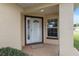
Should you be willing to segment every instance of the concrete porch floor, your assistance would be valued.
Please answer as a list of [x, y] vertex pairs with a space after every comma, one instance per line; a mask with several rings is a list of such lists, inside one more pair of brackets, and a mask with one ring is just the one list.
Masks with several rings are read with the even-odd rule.
[[59, 50], [58, 52], [59, 48], [58, 45], [50, 44], [36, 44], [34, 45], [29, 45], [24, 47], [23, 50], [24, 53], [27, 53], [31, 56], [58, 56]]

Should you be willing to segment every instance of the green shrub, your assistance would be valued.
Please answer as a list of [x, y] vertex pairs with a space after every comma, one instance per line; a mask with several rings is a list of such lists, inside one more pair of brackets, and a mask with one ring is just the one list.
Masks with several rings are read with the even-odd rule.
[[1, 48], [0, 51], [0, 56], [28, 56], [28, 54], [26, 54], [21, 51], [20, 50], [8, 47], [4, 48]]

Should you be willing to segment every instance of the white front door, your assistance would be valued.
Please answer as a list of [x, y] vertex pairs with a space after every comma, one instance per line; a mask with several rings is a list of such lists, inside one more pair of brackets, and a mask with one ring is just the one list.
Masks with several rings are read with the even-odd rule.
[[38, 42], [42, 42], [42, 19], [40, 18], [38, 18], [26, 17], [26, 44], [37, 43]]

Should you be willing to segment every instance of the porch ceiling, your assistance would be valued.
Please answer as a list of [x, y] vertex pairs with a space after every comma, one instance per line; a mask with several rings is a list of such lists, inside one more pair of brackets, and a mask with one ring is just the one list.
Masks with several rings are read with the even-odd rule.
[[[17, 5], [23, 8], [25, 13], [29, 13], [42, 14], [47, 14], [58, 13], [59, 11], [59, 7], [57, 3], [17, 3]], [[41, 10], [44, 10], [42, 13]]]

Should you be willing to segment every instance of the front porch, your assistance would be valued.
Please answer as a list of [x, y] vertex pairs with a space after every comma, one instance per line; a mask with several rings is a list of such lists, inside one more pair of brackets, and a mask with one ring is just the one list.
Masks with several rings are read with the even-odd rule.
[[[27, 53], [32, 56], [58, 56], [59, 54], [59, 49], [58, 45], [52, 44], [37, 44], [33, 45], [28, 45], [23, 48], [23, 52], [26, 53]], [[53, 49], [53, 50], [52, 51], [52, 49]]]
[[[49, 46], [52, 46], [47, 44], [48, 43], [54, 44], [52, 45], [53, 47], [55, 43], [56, 44], [60, 45], [58, 46], [60, 47], [56, 49], [60, 50], [56, 52], [58, 52], [57, 55], [59, 52], [60, 57], [61, 55], [68, 56], [66, 55], [70, 56], [68, 55], [74, 55], [73, 50], [76, 51], [74, 50], [73, 39], [73, 4], [66, 4], [62, 3], [64, 4], [58, 4], [59, 9], [57, 9], [54, 11], [58, 10], [58, 14], [56, 13], [52, 15], [51, 13], [51, 16], [47, 14], [47, 16], [42, 16], [44, 17], [44, 21], [43, 26], [44, 24], [43, 28], [44, 27], [43, 33], [44, 31], [44, 37], [43, 35], [44, 39], [44, 43], [46, 43], [45, 45], [41, 45], [42, 48], [39, 47], [41, 46], [40, 45], [28, 47], [28, 46], [24, 48], [26, 50], [27, 47], [28, 51], [27, 51], [29, 54], [29, 49], [32, 49], [33, 53], [35, 51], [37, 54], [42, 55], [42, 52], [39, 53], [36, 52], [36, 50], [39, 52], [39, 50], [40, 49], [40, 51], [44, 51], [45, 53], [46, 51], [46, 55], [49, 55], [49, 54], [46, 50], [47, 49], [48, 49], [49, 52], [53, 50], [52, 48], [54, 48]], [[24, 32], [25, 34], [24, 30], [25, 32], [24, 25], [25, 25], [24, 22], [24, 15], [29, 14], [33, 16], [33, 12], [32, 14], [27, 12], [33, 11], [35, 10], [35, 11], [41, 8], [42, 8], [53, 5], [53, 6], [57, 4], [50, 4], [44, 5], [39, 8], [36, 8], [35, 6], [34, 10], [32, 9], [31, 9], [27, 11], [26, 9], [28, 9], [27, 7], [25, 10], [17, 5], [18, 4], [0, 4], [0, 14], [1, 12], [0, 17], [0, 25], [1, 23], [0, 28], [0, 48], [5, 47], [9, 47], [7, 46], [14, 48], [18, 48], [16, 49], [22, 50], [22, 47], [25, 46], [25, 40], [24, 36], [25, 38]], [[58, 41], [54, 39], [47, 38], [47, 30], [44, 29], [47, 29], [46, 25], [47, 27], [46, 20], [52, 17], [53, 19], [53, 17], [58, 18], [59, 21], [58, 26], [59, 24], [58, 33]], [[34, 13], [36, 16], [41, 16], [43, 15], [38, 15]], [[34, 49], [35, 47], [36, 48], [40, 48], [39, 49], [37, 49]], [[40, 13], [42, 12], [38, 12], [36, 13]], [[50, 47], [50, 50], [49, 48], [48, 48], [46, 47]], [[54, 54], [52, 54], [50, 53], [50, 55], [52, 55]], [[51, 8], [54, 9], [56, 8]], [[39, 4], [38, 6], [40, 6]], [[46, 15], [45, 13], [44, 15]], [[54, 56], [55, 55], [56, 55], [55, 53]]]

